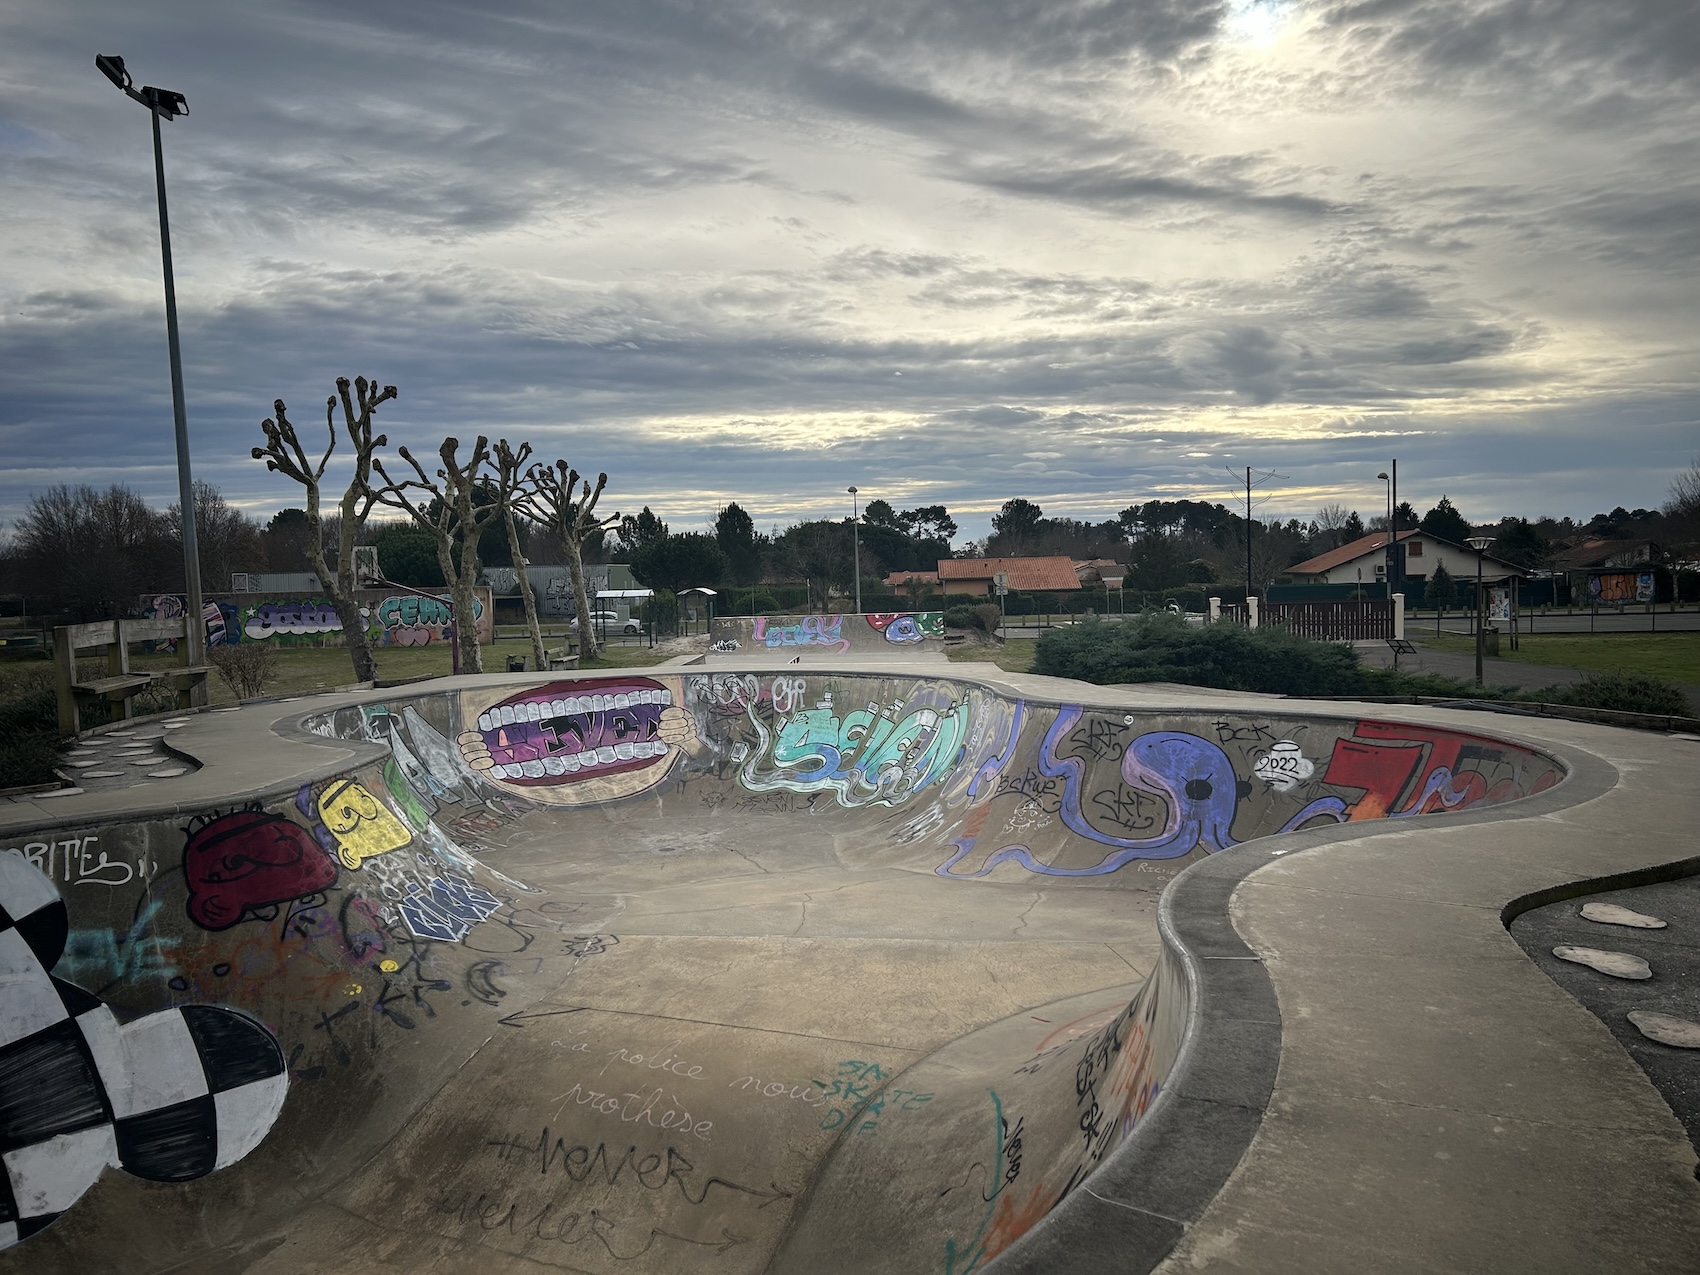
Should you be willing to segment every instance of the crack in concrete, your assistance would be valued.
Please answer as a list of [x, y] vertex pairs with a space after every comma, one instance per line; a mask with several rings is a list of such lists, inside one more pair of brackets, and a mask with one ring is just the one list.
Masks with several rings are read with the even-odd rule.
[[1038, 891], [1035, 896], [1025, 909], [1017, 916], [1014, 930], [1016, 934], [1026, 928], [1027, 917], [1037, 905], [1045, 899], [1045, 891]]

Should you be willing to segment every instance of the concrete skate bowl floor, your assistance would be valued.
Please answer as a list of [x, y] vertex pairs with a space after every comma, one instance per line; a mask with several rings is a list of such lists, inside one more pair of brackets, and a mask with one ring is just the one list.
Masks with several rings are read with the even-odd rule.
[[[1352, 821], [1432, 815], [1508, 802], [1558, 783], [1561, 764], [1523, 744], [1335, 711], [1135, 710], [1020, 698], [964, 677], [791, 671], [672, 673], [390, 692], [280, 725], [324, 745], [325, 765], [244, 803], [37, 833], [0, 858], [8, 977], [0, 1069], [0, 1129], [9, 1173], [0, 1270], [946, 1272], [1007, 1268], [1022, 1235], [1061, 1224], [1101, 1167], [1151, 1152], [1138, 1138], [1176, 1099], [1196, 1016], [1196, 955], [1157, 922], [1161, 891], [1183, 869], [1252, 839]], [[1240, 1037], [1271, 1070], [1280, 1034], [1271, 996]], [[1121, 1270], [1160, 1258], [1163, 1231], [1150, 1254], [1121, 1253]], [[1256, 1122], [1229, 1138], [1229, 1169]], [[1218, 943], [1239, 943], [1218, 908]]]

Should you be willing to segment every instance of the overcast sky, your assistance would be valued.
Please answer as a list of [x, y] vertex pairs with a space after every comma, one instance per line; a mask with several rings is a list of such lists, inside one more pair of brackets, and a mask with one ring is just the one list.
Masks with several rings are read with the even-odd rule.
[[505, 436], [609, 475], [613, 508], [651, 506], [678, 529], [701, 527], [730, 499], [766, 526], [848, 510], [847, 485], [900, 506], [943, 502], [976, 537], [1000, 502], [1023, 495], [1052, 514], [1098, 519], [1151, 497], [1230, 497], [1239, 466], [1278, 472], [1258, 513], [1307, 516], [1329, 500], [1377, 513], [1389, 459], [1419, 510], [1446, 492], [1468, 517], [1571, 515], [1658, 503], [1700, 446], [1700, 14], [1693, 0], [805, 0], [559, 0], [555, 3], [9, 0], [0, 19], [0, 517], [53, 482], [129, 483], [163, 506], [176, 490], [148, 119], [91, 65], [95, 52], [123, 54], [138, 81], [184, 92], [194, 114], [164, 127], [195, 471], [261, 517], [300, 496], [247, 455], [275, 397], [312, 429], [338, 373], [399, 385], [380, 419], [391, 438], [431, 452], [444, 434]]

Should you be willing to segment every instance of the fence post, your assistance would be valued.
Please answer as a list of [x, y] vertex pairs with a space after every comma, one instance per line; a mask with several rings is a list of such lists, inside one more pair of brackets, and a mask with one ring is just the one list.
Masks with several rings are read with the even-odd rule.
[[1395, 640], [1403, 640], [1405, 636], [1405, 594], [1396, 592], [1393, 596], [1393, 635]]
[[79, 714], [72, 685], [76, 680], [76, 653], [69, 627], [58, 627], [52, 630], [52, 649], [59, 730], [61, 735], [74, 736], [80, 732]]
[[1259, 599], [1254, 595], [1248, 594], [1247, 602], [1248, 616], [1248, 627], [1254, 630], [1259, 627]]
[[1213, 624], [1219, 622], [1221, 617], [1221, 601], [1220, 597], [1208, 597], [1208, 622]]

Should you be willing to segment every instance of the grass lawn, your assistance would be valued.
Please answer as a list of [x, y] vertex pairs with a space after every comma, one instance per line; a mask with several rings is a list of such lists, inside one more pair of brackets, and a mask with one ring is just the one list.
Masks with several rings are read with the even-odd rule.
[[[1508, 638], [1502, 634], [1500, 658], [1521, 662], [1582, 669], [1595, 672], [1624, 671], [1641, 673], [1678, 683], [1700, 684], [1700, 631], [1667, 633], [1585, 634], [1538, 634], [1521, 636], [1518, 650], [1510, 650]], [[1474, 654], [1474, 639], [1470, 636], [1419, 634], [1407, 628], [1407, 635], [1419, 646], [1436, 651]]]
[[1037, 638], [1013, 638], [1006, 640], [1002, 646], [990, 645], [967, 645], [948, 649], [947, 656], [953, 662], [992, 662], [1005, 671], [1024, 673], [1030, 672], [1036, 655]]

